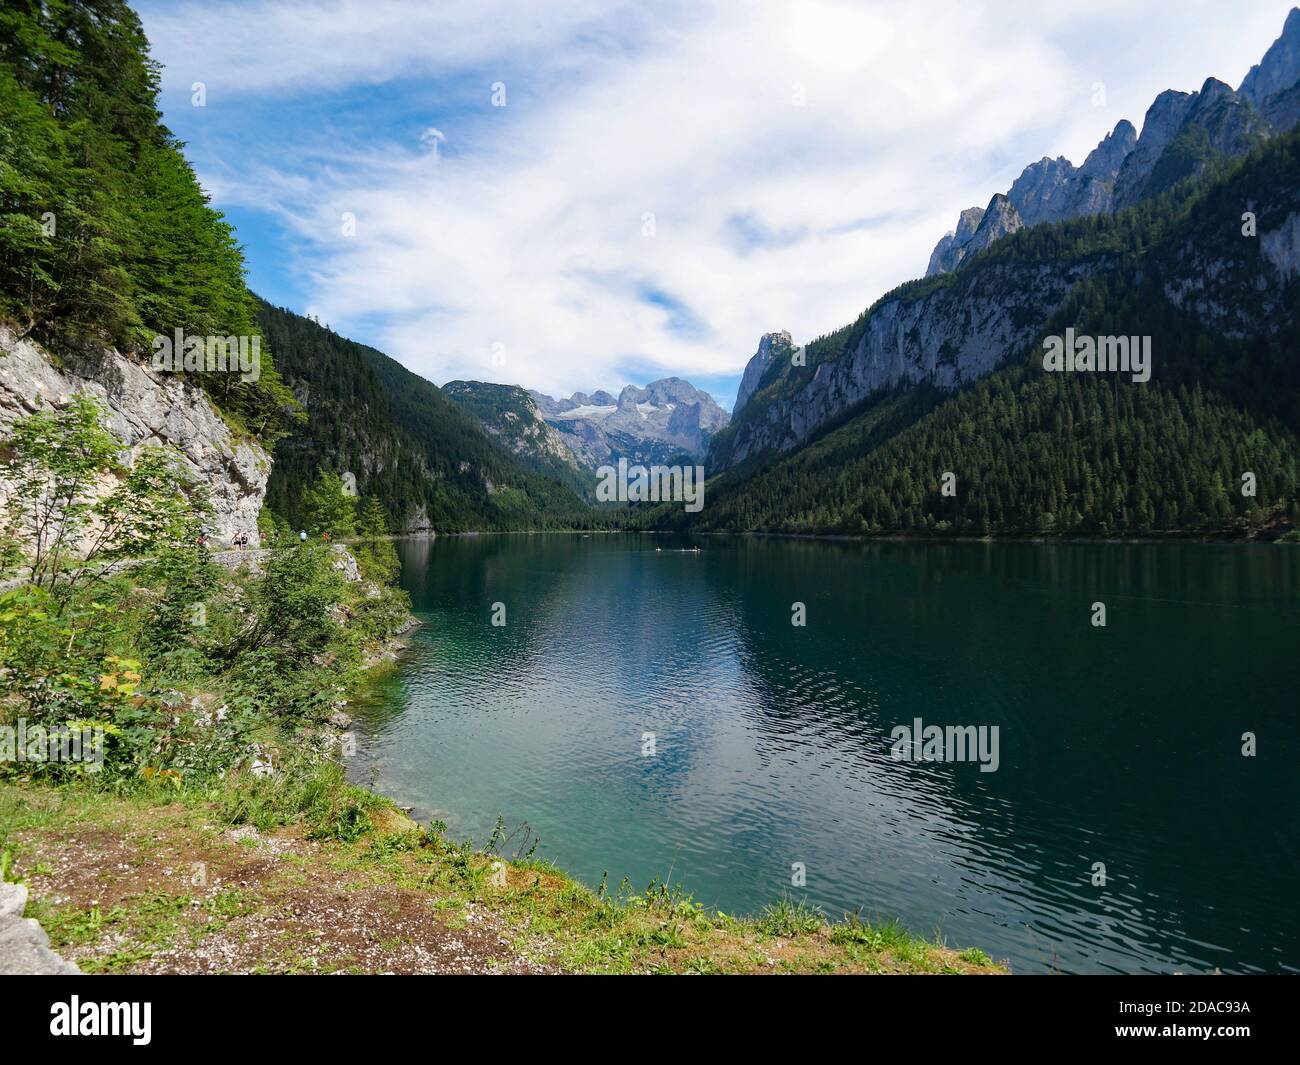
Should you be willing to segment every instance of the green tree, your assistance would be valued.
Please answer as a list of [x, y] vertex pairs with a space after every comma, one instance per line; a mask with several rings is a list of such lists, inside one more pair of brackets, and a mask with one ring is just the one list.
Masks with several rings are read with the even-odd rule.
[[340, 474], [321, 469], [312, 485], [308, 486], [303, 493], [302, 510], [306, 517], [307, 531], [315, 535], [328, 534], [332, 537], [349, 536], [356, 532], [356, 497], [345, 492]]
[[49, 591], [62, 581], [72, 583], [76, 576], [65, 573], [71, 561], [89, 562], [113, 544], [112, 538], [125, 516], [101, 504], [96, 491], [100, 478], [121, 472], [117, 456], [121, 443], [101, 424], [102, 410], [91, 398], [78, 394], [64, 410], [40, 410], [14, 422], [0, 468], [15, 488], [6, 505], [6, 531], [11, 541], [20, 545], [26, 555], [27, 582]]
[[400, 574], [400, 564], [394, 544], [387, 538], [388, 520], [382, 505], [375, 497], [367, 497], [361, 509], [357, 531], [362, 540], [354, 549], [360, 570], [367, 579], [383, 584], [392, 584]]

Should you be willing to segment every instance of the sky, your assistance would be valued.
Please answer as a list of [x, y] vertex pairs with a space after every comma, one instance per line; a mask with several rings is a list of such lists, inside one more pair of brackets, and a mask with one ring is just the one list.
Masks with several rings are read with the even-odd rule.
[[1293, 0], [1114, 0], [1022, 2], [757, 0], [464, 0], [143, 0], [137, 6], [163, 73], [162, 109], [213, 202], [236, 227], [254, 292], [389, 354], [437, 384], [461, 378], [518, 384], [559, 396], [683, 376], [730, 409], [742, 371], [763, 333], [786, 329], [802, 344], [852, 321], [881, 294], [924, 273], [932, 247], [967, 206], [983, 206], [1035, 159], [1062, 154], [1077, 164], [1122, 117], [1138, 126], [1155, 95], [1168, 87], [1193, 92], [1211, 75], [1236, 86], [1278, 35]]

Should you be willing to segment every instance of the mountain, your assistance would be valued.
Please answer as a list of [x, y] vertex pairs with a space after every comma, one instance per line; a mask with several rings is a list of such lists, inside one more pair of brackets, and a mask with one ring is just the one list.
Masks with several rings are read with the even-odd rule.
[[757, 390], [766, 376], [772, 363], [780, 358], [791, 357], [794, 350], [793, 340], [789, 332], [781, 331], [764, 335], [760, 340], [756, 353], [748, 362], [740, 383], [733, 411], [733, 417], [739, 412]]
[[926, 276], [949, 272], [955, 269], [965, 255], [968, 246], [983, 219], [984, 209], [979, 207], [972, 207], [961, 212], [956, 230], [944, 236], [938, 243], [932, 253]]
[[625, 458], [632, 464], [669, 464], [678, 460], [701, 461], [714, 435], [728, 424], [729, 417], [708, 394], [676, 377], [652, 382], [644, 388], [626, 385], [617, 397], [602, 390], [593, 394], [575, 393], [567, 399], [557, 400], [536, 391], [529, 393], [544, 420], [556, 429], [583, 469], [593, 470]]
[[276, 442], [266, 505], [296, 526], [301, 521], [301, 494], [320, 468], [353, 473], [360, 494], [379, 498], [397, 531], [514, 529], [581, 524], [585, 507], [576, 490], [526, 465], [487, 432], [477, 420], [435, 386], [377, 350], [344, 338], [313, 320], [261, 302], [257, 319], [277, 356], [282, 376], [307, 414], [307, 426]]
[[[942, 245], [935, 253], [960, 254], [959, 267], [908, 283], [882, 297], [854, 322], [809, 344], [802, 367], [783, 359], [777, 372], [762, 345], [744, 375], [756, 385], [712, 444], [708, 464], [712, 471], [791, 451], [881, 390], [924, 384], [950, 393], [985, 376], [1040, 337], [1047, 322], [1083, 284], [1116, 270], [1134, 252], [1146, 249], [1241, 159], [1225, 149], [1280, 144], [1271, 158], [1289, 160], [1294, 134], [1255, 138], [1250, 98], [1210, 79], [1199, 94], [1163, 93], [1149, 111], [1141, 139], [1130, 149], [1132, 129], [1122, 122], [1085, 162], [1086, 176], [1149, 187], [1167, 170], [1163, 192], [1141, 196], [1133, 207], [1025, 227], [1011, 196], [995, 195], [987, 210], [962, 215], [964, 246]], [[1247, 204], [1258, 214], [1258, 257], [1252, 265], [1258, 292], [1208, 293], [1222, 284], [1223, 261], [1205, 255], [1205, 233], [1190, 234], [1182, 251], [1161, 263], [1167, 277], [1162, 299], [1172, 299], [1200, 315], [1202, 325], [1234, 340], [1256, 334], [1268, 319], [1261, 311], [1285, 280], [1292, 230], [1285, 210], [1295, 197], [1295, 188], [1278, 183], [1271, 203], [1260, 198], [1262, 190], [1241, 186], [1241, 199], [1224, 218], [1239, 219]], [[1300, 14], [1294, 11], [1255, 79], [1264, 91], [1300, 73], [1292, 61]], [[1050, 171], [1074, 181], [1065, 166], [1039, 169], [1040, 180], [1028, 180], [1017, 192], [1025, 212], [1036, 218]], [[1185, 136], [1211, 146], [1196, 168], [1179, 142]], [[1218, 248], [1222, 255], [1238, 254], [1241, 248]]]
[[[1245, 159], [1209, 159], [1205, 171], [1125, 210], [1028, 227], [1002, 238], [949, 273], [909, 283], [879, 299], [857, 321], [809, 344], [802, 367], [787, 360], [750, 360], [758, 385], [710, 448], [709, 505], [696, 517], [664, 509], [643, 517], [647, 526], [801, 532], [1115, 535], [1173, 530], [1239, 534], [1300, 524], [1300, 370], [1293, 353], [1300, 302], [1300, 130], [1263, 140]], [[1088, 335], [1151, 337], [1154, 369], [1148, 384], [1120, 374], [1044, 373], [1042, 340], [1069, 328]], [[938, 490], [942, 472], [955, 471], [961, 489], [951, 498]], [[1240, 491], [1246, 472], [1258, 483], [1256, 496]], [[1255, 215], [1255, 230], [1245, 226], [1245, 210]]]
[[965, 260], [1015, 229], [1123, 210], [1171, 188], [1176, 182], [1203, 174], [1216, 161], [1242, 157], [1262, 141], [1290, 130], [1300, 119], [1300, 9], [1291, 10], [1282, 33], [1236, 91], [1217, 79], [1208, 78], [1197, 93], [1169, 90], [1160, 94], [1146, 112], [1140, 137], [1127, 120], [1122, 120], [1077, 169], [1065, 157], [1045, 158], [1025, 168], [1006, 195], [1015, 217], [1004, 209], [1002, 222], [980, 236], [983, 213], [973, 207], [961, 213], [957, 229], [941, 238], [931, 255], [926, 277], [956, 270]]
[[1292, 89], [1300, 75], [1300, 8], [1293, 8], [1285, 23], [1282, 35], [1270, 46], [1260, 63], [1252, 67], [1238, 90], [1262, 110], [1266, 109], [1268, 100]]
[[451, 381], [442, 387], [442, 393], [476, 418], [483, 427], [520, 461], [524, 467], [569, 487], [586, 499], [594, 498], [594, 479], [578, 462], [562, 433], [544, 420], [532, 395], [522, 387], [473, 381]]

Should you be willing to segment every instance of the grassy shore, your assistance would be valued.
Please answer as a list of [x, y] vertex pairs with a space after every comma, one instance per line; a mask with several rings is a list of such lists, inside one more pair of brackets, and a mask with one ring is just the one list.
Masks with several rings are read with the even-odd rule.
[[711, 913], [662, 884], [643, 891], [592, 891], [547, 863], [498, 855], [493, 842], [481, 848], [448, 840], [441, 825], [420, 828], [387, 800], [347, 783], [337, 766], [326, 762], [270, 781], [236, 775], [210, 790], [182, 790], [155, 784], [122, 794], [12, 782], [0, 784], [0, 855], [8, 878], [24, 880], [31, 892], [27, 915], [41, 920], [56, 951], [93, 973], [734, 973], [991, 974], [1006, 971], [977, 949], [958, 950], [914, 936], [894, 924], [830, 923], [820, 914], [785, 900], [748, 919]]

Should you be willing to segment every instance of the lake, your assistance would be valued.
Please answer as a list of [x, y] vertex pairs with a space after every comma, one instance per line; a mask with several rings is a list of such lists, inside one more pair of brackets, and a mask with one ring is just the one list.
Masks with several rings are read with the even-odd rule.
[[[403, 668], [356, 704], [360, 747], [351, 774], [482, 844], [500, 816], [539, 835], [541, 856], [591, 884], [670, 880], [713, 909], [748, 914], [783, 896], [804, 900], [837, 918], [850, 911], [985, 951], [1020, 972], [1300, 972], [1300, 828], [1296, 769], [1300, 762], [1300, 547], [1259, 545], [899, 543], [631, 535], [532, 534], [399, 540], [404, 584], [423, 623]], [[974, 726], [997, 750], [994, 759], [937, 760], [893, 730], [925, 726]], [[1243, 733], [1253, 733], [1254, 756], [1243, 756]]]

